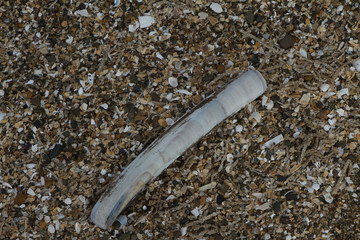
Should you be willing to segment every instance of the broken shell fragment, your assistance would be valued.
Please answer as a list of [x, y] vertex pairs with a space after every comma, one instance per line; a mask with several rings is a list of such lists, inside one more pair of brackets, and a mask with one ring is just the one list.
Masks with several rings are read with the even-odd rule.
[[238, 111], [264, 93], [266, 89], [266, 81], [258, 71], [252, 69], [243, 73], [235, 79], [223, 87], [216, 93], [211, 95], [190, 112], [184, 116], [167, 130], [163, 135], [156, 140], [139, 155], [114, 181], [104, 193], [92, 209], [91, 218], [94, 223], [105, 230], [111, 226], [118, 216], [146, 185], [150, 181], [155, 178], [184, 152], [221, 122]]

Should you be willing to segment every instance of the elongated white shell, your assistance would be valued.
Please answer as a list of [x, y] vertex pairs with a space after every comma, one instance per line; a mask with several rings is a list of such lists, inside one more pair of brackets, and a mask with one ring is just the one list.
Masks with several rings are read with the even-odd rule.
[[222, 88], [217, 94], [213, 94], [188, 114], [184, 116], [148, 147], [119, 175], [101, 197], [92, 210], [91, 217], [92, 221], [98, 226], [104, 229], [109, 228], [121, 212], [130, 202], [145, 186], [150, 181], [157, 176], [185, 151], [225, 119], [238, 111], [262, 94], [266, 89], [266, 81], [258, 71], [253, 69], [243, 73], [237, 78]]

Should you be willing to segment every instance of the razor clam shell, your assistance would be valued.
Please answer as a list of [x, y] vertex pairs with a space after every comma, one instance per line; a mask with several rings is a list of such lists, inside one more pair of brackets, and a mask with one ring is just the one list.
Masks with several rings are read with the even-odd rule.
[[161, 136], [143, 151], [112, 183], [98, 201], [92, 210], [91, 215], [92, 221], [98, 226], [104, 229], [109, 228], [113, 223], [117, 217], [145, 186], [148, 182], [155, 178], [184, 152], [201, 138], [208, 133], [215, 127], [227, 118], [237, 112], [248, 104], [264, 93], [267, 87], [265, 79], [254, 68], [243, 73], [235, 79], [223, 87], [215, 94], [211, 95], [189, 113], [182, 117]]

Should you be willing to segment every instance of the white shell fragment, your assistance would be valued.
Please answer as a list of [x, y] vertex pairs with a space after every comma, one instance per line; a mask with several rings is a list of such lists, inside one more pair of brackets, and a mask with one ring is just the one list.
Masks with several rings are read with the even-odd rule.
[[79, 15], [85, 17], [90, 17], [91, 16], [86, 9], [81, 9], [83, 10], [78, 10], [74, 12], [75, 16]]
[[323, 84], [320, 86], [320, 90], [323, 92], [325, 92], [329, 89], [330, 85], [328, 84]]
[[311, 98], [309, 93], [305, 94], [301, 97], [300, 102], [301, 104], [305, 106], [309, 103], [310, 99]]
[[[216, 93], [211, 95], [186, 115], [178, 121], [148, 147], [131, 163], [122, 172], [114, 181], [104, 193], [92, 209], [91, 216], [92, 221], [98, 226], [104, 229], [109, 228], [113, 223], [117, 217], [145, 186], [147, 183], [155, 178], [190, 147], [228, 117], [232, 115], [263, 94], [267, 87], [265, 79], [254, 68], [243, 73], [235, 79], [223, 87]], [[191, 213], [197, 215], [201, 215], [201, 210], [197, 209]]]
[[140, 16], [138, 19], [140, 24], [140, 28], [145, 28], [149, 27], [153, 24], [155, 23], [155, 19], [151, 16]]
[[268, 148], [272, 146], [273, 145], [275, 145], [283, 141], [284, 139], [282, 134], [281, 134], [279, 135], [278, 135], [270, 140], [266, 142], [265, 143], [262, 148]]
[[213, 3], [210, 5], [210, 9], [217, 13], [221, 13], [223, 10], [220, 4], [217, 3]]
[[360, 57], [359, 59], [354, 62], [353, 61], [353, 66], [354, 66], [356, 70], [360, 72]]
[[178, 86], [178, 82], [176, 78], [174, 77], [169, 77], [168, 81], [170, 86], [173, 87], [177, 87]]

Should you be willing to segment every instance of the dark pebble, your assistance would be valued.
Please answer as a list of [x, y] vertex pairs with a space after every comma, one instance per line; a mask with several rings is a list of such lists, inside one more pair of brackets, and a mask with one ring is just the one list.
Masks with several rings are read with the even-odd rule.
[[281, 202], [279, 201], [274, 202], [271, 206], [271, 208], [272, 208], [274, 212], [280, 212], [281, 210]]
[[290, 201], [291, 200], [298, 200], [298, 196], [296, 192], [290, 191], [292, 192], [290, 192], [285, 195], [286, 199], [286, 200]]
[[52, 150], [50, 151], [49, 156], [50, 159], [57, 157], [61, 152], [62, 150], [62, 145], [60, 144], [56, 144]]
[[249, 23], [251, 23], [255, 20], [255, 16], [253, 11], [250, 11], [246, 12], [244, 16], [245, 16], [245, 20]]
[[180, 225], [184, 226], [186, 223], [190, 221], [190, 219], [186, 217], [182, 218], [180, 221]]
[[224, 196], [223, 196], [220, 194], [218, 194], [216, 201], [218, 205], [221, 205], [224, 200], [225, 200]]
[[286, 181], [286, 177], [285, 177], [281, 175], [276, 175], [277, 179], [277, 181], [283, 182]]
[[292, 45], [293, 47], [296, 41], [295, 37], [291, 36], [293, 35], [287, 34], [286, 34], [284, 38], [279, 41], [279, 44], [282, 49], [288, 49], [292, 47]]
[[208, 74], [202, 79], [206, 82], [208, 82], [214, 79], [214, 76], [210, 74]]
[[290, 219], [289, 216], [287, 216], [283, 215], [285, 216], [280, 216], [280, 220], [279, 218], [280, 223], [285, 224], [286, 224], [290, 223]]

